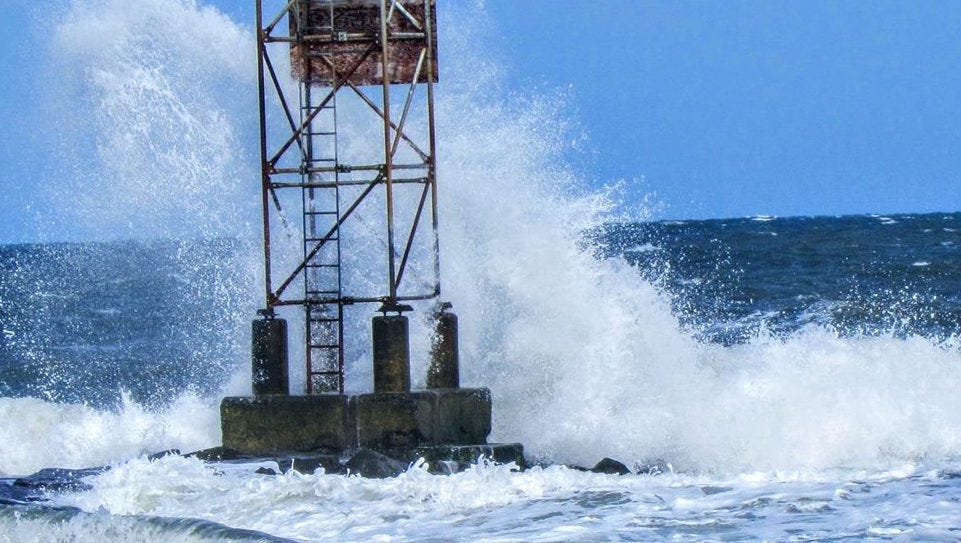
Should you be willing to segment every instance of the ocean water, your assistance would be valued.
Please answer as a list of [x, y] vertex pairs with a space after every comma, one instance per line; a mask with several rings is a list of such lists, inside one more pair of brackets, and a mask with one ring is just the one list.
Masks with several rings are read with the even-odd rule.
[[[554, 347], [536, 342], [526, 357], [477, 367], [477, 359], [464, 356], [473, 384], [491, 386], [495, 399], [495, 439], [523, 441], [533, 461], [589, 465], [607, 455], [634, 467], [636, 474], [620, 476], [585, 473], [554, 464], [523, 471], [482, 462], [464, 473], [437, 477], [416, 464], [396, 479], [372, 480], [316, 472], [260, 475], [256, 465], [207, 464], [175, 455], [151, 460], [146, 454], [171, 448], [194, 450], [219, 444], [217, 400], [246, 389], [246, 303], [225, 303], [217, 283], [231, 280], [231, 263], [251, 251], [248, 244], [234, 239], [14, 245], [0, 246], [0, 386], [0, 485], [46, 467], [113, 466], [85, 479], [86, 489], [51, 489], [40, 500], [0, 504], [0, 541], [661, 541], [957, 540], [961, 523], [961, 397], [961, 355], [956, 344], [957, 223], [961, 214], [610, 223], [582, 233], [573, 243], [591, 265], [651, 294], [660, 305], [639, 305], [632, 299], [606, 298], [639, 321], [615, 321], [618, 328], [576, 337], [596, 350], [561, 360], [538, 359]], [[647, 323], [671, 323], [669, 350], [629, 351], [664, 340], [645, 339]], [[565, 369], [582, 368], [580, 386], [560, 387]], [[465, 352], [491, 348], [476, 332], [467, 336]], [[588, 312], [574, 324], [588, 326], [597, 317]]]
[[[672, 221], [652, 222], [616, 183], [603, 188], [568, 162], [582, 135], [561, 91], [539, 90], [524, 98], [503, 90], [506, 60], [475, 52], [496, 29], [479, 4], [451, 2], [440, 15], [445, 80], [438, 88], [443, 289], [461, 318], [462, 379], [467, 386], [490, 386], [494, 397], [494, 440], [523, 442], [535, 469], [484, 463], [450, 476], [432, 476], [417, 463], [396, 479], [376, 480], [315, 473], [256, 474], [259, 465], [209, 464], [175, 455], [151, 459], [149, 453], [175, 448], [184, 452], [219, 445], [218, 399], [249, 391], [249, 325], [260, 299], [252, 80], [251, 27], [195, 0], [71, 0], [52, 28], [49, 58], [64, 83], [49, 105], [60, 117], [56, 145], [76, 158], [37, 191], [37, 215], [23, 225], [41, 242], [0, 247], [0, 486], [44, 468], [112, 467], [71, 487], [51, 486], [35, 501], [4, 499], [0, 505], [0, 541], [807, 541], [904, 540], [956, 541], [961, 520], [961, 357], [958, 345], [961, 213]], [[348, 391], [369, 390], [367, 309], [349, 314]], [[380, 247], [367, 232], [376, 215], [349, 232], [353, 286], [360, 289]], [[424, 382], [428, 332], [424, 321], [412, 320], [413, 381]], [[592, 465], [603, 457], [619, 459], [638, 473], [624, 476], [584, 473], [562, 465]], [[346, 145], [362, 146], [368, 126], [344, 126]]]

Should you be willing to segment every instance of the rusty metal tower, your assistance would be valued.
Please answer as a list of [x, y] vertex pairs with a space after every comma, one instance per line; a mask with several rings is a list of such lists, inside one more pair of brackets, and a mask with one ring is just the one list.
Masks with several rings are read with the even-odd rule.
[[[265, 282], [264, 320], [254, 322], [255, 391], [258, 385], [257, 356], [273, 358], [273, 365], [283, 365], [283, 384], [274, 376], [261, 376], [262, 393], [286, 393], [286, 354], [265, 355], [286, 343], [286, 322], [275, 318], [276, 309], [288, 306], [299, 307], [303, 317], [306, 393], [344, 392], [344, 309], [358, 303], [374, 303], [384, 316], [409, 310], [407, 302], [437, 298], [440, 294], [437, 222], [436, 151], [434, 125], [434, 84], [438, 77], [434, 0], [278, 0], [279, 12], [265, 15], [264, 0], [256, 0]], [[344, 255], [345, 225], [379, 201], [385, 228], [381, 234], [386, 282], [379, 293], [350, 293]], [[365, 122], [377, 124], [377, 137], [367, 145], [379, 148], [377, 160], [351, 155], [342, 143], [342, 126]], [[416, 254], [415, 243], [430, 247], [427, 268], [433, 270], [432, 286], [403, 281]], [[302, 255], [279, 254], [278, 231], [296, 231], [302, 236]], [[363, 106], [344, 109], [343, 102], [348, 99]], [[290, 60], [290, 74], [277, 67]], [[402, 200], [399, 191], [414, 191]]]

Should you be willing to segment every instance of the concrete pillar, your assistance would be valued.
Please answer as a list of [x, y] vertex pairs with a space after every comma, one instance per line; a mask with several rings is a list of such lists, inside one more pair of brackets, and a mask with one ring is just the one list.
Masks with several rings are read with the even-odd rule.
[[288, 364], [287, 324], [284, 319], [258, 319], [252, 322], [252, 374], [253, 394], [258, 395], [285, 395], [289, 393]]
[[449, 388], [454, 389], [459, 388], [459, 358], [458, 335], [458, 320], [456, 315], [450, 312], [442, 311], [437, 317], [434, 336], [431, 348], [430, 364], [427, 377], [427, 388], [431, 389], [442, 388]]
[[374, 316], [372, 323], [374, 386], [374, 393], [393, 392], [410, 392], [410, 364], [408, 319], [402, 315], [392, 316]]

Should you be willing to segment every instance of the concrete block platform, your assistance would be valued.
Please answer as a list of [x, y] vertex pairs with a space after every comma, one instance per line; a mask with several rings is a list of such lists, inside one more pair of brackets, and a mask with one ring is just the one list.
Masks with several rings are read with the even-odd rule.
[[331, 452], [345, 450], [355, 445], [355, 437], [351, 429], [351, 415], [349, 397], [342, 395], [323, 395], [301, 396], [271, 395], [264, 396], [226, 397], [221, 402], [221, 422], [223, 446], [247, 455], [270, 454], [281, 452], [325, 450]]
[[487, 438], [491, 430], [491, 394], [487, 388], [434, 389], [408, 392], [363, 394], [352, 396], [327, 394], [304, 396], [275, 395], [225, 398], [221, 405], [223, 447], [243, 455], [266, 456], [295, 452], [343, 454], [360, 449], [369, 449], [403, 461], [424, 457], [429, 463], [444, 462], [472, 463], [481, 455], [498, 462], [515, 462], [523, 466], [523, 449], [519, 444], [487, 445]]

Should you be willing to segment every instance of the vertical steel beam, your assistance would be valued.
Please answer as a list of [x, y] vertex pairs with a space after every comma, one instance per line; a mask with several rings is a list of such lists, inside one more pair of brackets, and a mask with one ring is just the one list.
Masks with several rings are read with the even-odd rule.
[[435, 278], [434, 295], [438, 297], [441, 293], [439, 230], [438, 213], [438, 195], [436, 181], [436, 147], [433, 81], [436, 75], [436, 67], [434, 61], [434, 30], [431, 24], [432, 17], [430, 0], [423, 0], [426, 26], [427, 70], [426, 84], [427, 88], [427, 115], [429, 146], [428, 171], [427, 176], [431, 189], [432, 238], [434, 257], [434, 270]]
[[262, 0], [256, 0], [257, 48], [259, 115], [259, 123], [261, 150], [261, 180], [263, 227], [263, 237], [265, 284], [265, 309], [271, 310], [273, 302], [273, 293], [271, 275], [271, 259], [269, 209], [270, 175], [267, 158], [266, 96], [265, 92], [264, 61], [266, 36], [263, 26]]
[[382, 76], [384, 143], [384, 178], [386, 189], [387, 234], [388, 254], [388, 278], [389, 298], [388, 305], [395, 305], [397, 300], [397, 290], [395, 282], [396, 271], [395, 266], [393, 199], [393, 161], [391, 141], [390, 87], [389, 68], [388, 13], [386, 2], [390, 0], [380, 0], [380, 27]]

